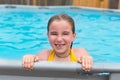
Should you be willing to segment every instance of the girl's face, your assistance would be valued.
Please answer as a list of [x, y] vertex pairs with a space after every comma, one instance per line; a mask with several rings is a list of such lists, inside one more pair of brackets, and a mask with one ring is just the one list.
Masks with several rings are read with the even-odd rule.
[[71, 43], [73, 42], [76, 35], [75, 32], [73, 35], [72, 28], [72, 27], [69, 22], [68, 22], [64, 20], [56, 20], [52, 22], [49, 27], [48, 37], [51, 45], [57, 54], [58, 53], [62, 53], [60, 54], [68, 52], [70, 49]]

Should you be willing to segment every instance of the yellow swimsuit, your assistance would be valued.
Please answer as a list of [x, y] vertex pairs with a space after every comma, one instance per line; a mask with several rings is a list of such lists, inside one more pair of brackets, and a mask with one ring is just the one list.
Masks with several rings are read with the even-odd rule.
[[[73, 62], [77, 62], [77, 58], [73, 51], [71, 49], [70, 54], [70, 61]], [[48, 58], [48, 61], [53, 61], [54, 60], [54, 56], [55, 56], [54, 50], [52, 50]]]

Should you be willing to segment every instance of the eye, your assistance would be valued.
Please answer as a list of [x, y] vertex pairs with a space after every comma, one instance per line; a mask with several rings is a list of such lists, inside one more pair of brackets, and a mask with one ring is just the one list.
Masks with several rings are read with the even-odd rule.
[[63, 31], [63, 35], [69, 35], [69, 32], [65, 31], [64, 33]]
[[57, 35], [57, 32], [52, 32], [49, 34], [53, 35]]

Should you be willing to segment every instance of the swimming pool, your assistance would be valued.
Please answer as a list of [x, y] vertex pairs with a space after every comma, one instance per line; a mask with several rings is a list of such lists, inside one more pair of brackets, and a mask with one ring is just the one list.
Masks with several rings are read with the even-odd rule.
[[0, 57], [2, 59], [15, 59], [19, 60], [22, 59], [22, 56], [29, 53], [32, 54], [37, 54], [40, 50], [47, 49], [51, 48], [48, 41], [46, 34], [46, 29], [47, 23], [50, 17], [55, 14], [64, 13], [68, 14], [74, 18], [75, 22], [77, 36], [75, 41], [73, 47], [83, 47], [87, 49], [88, 51], [93, 57], [96, 62], [120, 62], [120, 53], [119, 55], [120, 49], [120, 11], [110, 10], [105, 10], [88, 8], [74, 7], [69, 6], [51, 7], [41, 7], [21, 6], [0, 6], [1, 7], [0, 20], [0, 52], [1, 50]]

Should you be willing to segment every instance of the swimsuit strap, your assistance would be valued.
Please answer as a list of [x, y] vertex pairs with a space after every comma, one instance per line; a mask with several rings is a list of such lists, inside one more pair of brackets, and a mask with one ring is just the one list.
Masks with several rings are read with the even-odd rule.
[[71, 48], [70, 53], [70, 62], [77, 62], [77, 58], [75, 54]]
[[55, 56], [54, 50], [52, 50], [48, 58], [48, 61], [53, 61], [54, 60], [54, 56]]
[[[77, 58], [75, 54], [72, 50], [71, 48], [70, 53], [70, 62], [77, 62]], [[55, 54], [54, 50], [52, 50], [48, 58], [48, 61], [53, 61], [54, 59]]]

